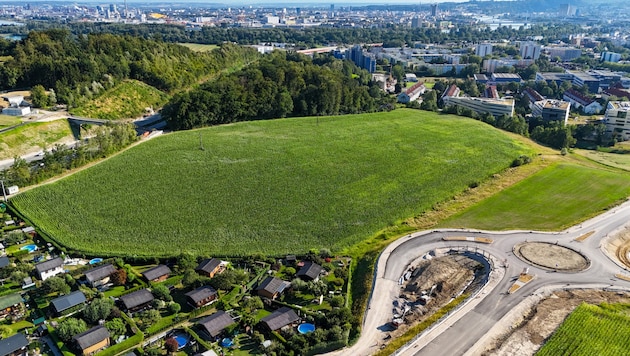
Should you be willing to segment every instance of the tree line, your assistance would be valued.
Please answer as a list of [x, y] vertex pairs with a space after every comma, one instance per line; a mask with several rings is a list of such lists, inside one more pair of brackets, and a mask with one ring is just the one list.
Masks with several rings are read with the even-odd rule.
[[60, 103], [72, 104], [77, 96], [91, 95], [93, 90], [99, 91], [103, 88], [111, 87], [115, 82], [124, 79], [137, 79], [166, 92], [172, 91], [195, 84], [199, 79], [239, 62], [245, 63], [255, 59], [258, 55], [254, 49], [225, 44], [215, 51], [204, 53], [198, 53], [179, 45], [134, 36], [100, 33], [75, 36], [69, 30], [59, 29], [51, 29], [43, 31], [31, 31], [25, 39], [14, 43], [0, 38], [0, 56], [11, 57], [0, 66], [0, 89], [7, 90], [17, 88], [25, 88], [40, 85], [47, 89], [53, 88], [56, 95], [55, 99]]
[[203, 84], [199, 88], [177, 94], [162, 110], [162, 114], [172, 129], [189, 129], [197, 127], [243, 121], [286, 117], [349, 114], [393, 108], [393, 98], [387, 96], [374, 84], [370, 82], [370, 73], [359, 68], [349, 61], [341, 61], [329, 55], [316, 55], [314, 59], [295, 53], [276, 51], [258, 62], [232, 74], [223, 75], [217, 80]]

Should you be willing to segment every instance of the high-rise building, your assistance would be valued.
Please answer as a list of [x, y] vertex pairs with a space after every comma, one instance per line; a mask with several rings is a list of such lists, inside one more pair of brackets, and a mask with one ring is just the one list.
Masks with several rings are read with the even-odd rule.
[[538, 44], [534, 42], [522, 42], [520, 45], [520, 54], [523, 59], [533, 59], [535, 60], [539, 58], [541, 53], [541, 45]]
[[484, 57], [487, 55], [492, 55], [493, 45], [489, 43], [484, 43], [482, 44], [478, 44], [476, 47], [475, 53], [477, 56]]
[[301, 8], [297, 7], [299, 8], [296, 8], [296, 12], [297, 16], [301, 16]]
[[411, 27], [414, 28], [418, 28], [422, 27], [422, 19], [418, 17], [414, 17], [413, 19], [412, 17]]
[[436, 17], [438, 14], [438, 4], [431, 4], [431, 16]]
[[612, 52], [602, 52], [601, 57], [601, 61], [606, 62], [619, 62], [621, 58], [621, 54]]

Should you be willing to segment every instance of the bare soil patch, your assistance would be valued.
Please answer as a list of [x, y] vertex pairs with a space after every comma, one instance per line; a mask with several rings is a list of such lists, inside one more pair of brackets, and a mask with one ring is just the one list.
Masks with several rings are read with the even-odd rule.
[[596, 290], [568, 290], [568, 291], [556, 291], [536, 305], [520, 324], [511, 326], [509, 331], [493, 341], [482, 355], [504, 356], [519, 355], [534, 355], [565, 319], [575, 308], [583, 302], [594, 304], [599, 304], [603, 302], [612, 303], [630, 303], [630, 293], [625, 293]]
[[603, 246], [604, 251], [610, 258], [614, 259], [618, 263], [623, 264], [626, 268], [630, 268], [630, 226], [626, 226], [615, 235], [610, 238]]
[[573, 272], [580, 271], [588, 267], [590, 263], [588, 259], [578, 252], [570, 248], [564, 246], [542, 242], [525, 242], [514, 247], [514, 252], [518, 257], [531, 264], [539, 267], [554, 270], [569, 272]]

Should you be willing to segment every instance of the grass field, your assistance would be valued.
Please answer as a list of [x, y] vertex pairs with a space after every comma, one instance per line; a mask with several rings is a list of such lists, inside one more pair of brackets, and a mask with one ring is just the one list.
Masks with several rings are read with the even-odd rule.
[[74, 139], [68, 120], [56, 120], [56, 121], [37, 123], [31, 123], [0, 134], [0, 159], [7, 159], [12, 158], [16, 155], [21, 155], [25, 153], [40, 150], [46, 147], [52, 147], [57, 141]]
[[586, 304], [582, 304], [572, 312], [547, 342], [543, 346], [536, 355], [541, 356], [560, 356], [564, 355], [581, 356], [589, 356], [593, 355], [608, 356], [627, 355], [630, 349], [630, 305], [620, 304], [603, 304], [599, 306]]
[[189, 48], [194, 51], [199, 52], [208, 52], [213, 50], [219, 47], [218, 45], [205, 44], [189, 43], [178, 43], [178, 44]]
[[2, 115], [0, 115], [0, 129], [7, 127], [8, 127], [19, 124], [21, 121], [20, 119], [14, 116]]
[[111, 120], [141, 117], [146, 112], [146, 108], [158, 108], [164, 105], [169, 99], [168, 95], [144, 83], [134, 80], [127, 80], [118, 84], [114, 87], [108, 90], [102, 95], [92, 100], [84, 105], [71, 110], [72, 114], [79, 116]]
[[575, 152], [580, 155], [586, 157], [595, 161], [609, 166], [618, 168], [630, 171], [630, 154], [626, 154], [612, 153], [590, 150], [576, 149]]
[[[19, 195], [12, 200], [15, 206], [36, 224], [66, 246], [95, 254], [130, 254], [154, 256], [175, 255], [182, 251], [208, 255], [239, 255], [257, 253], [276, 255], [305, 252], [312, 248], [342, 249], [389, 225], [425, 210], [508, 166], [515, 157], [530, 150], [501, 132], [477, 121], [427, 112], [402, 109], [394, 112], [332, 117], [301, 118], [240, 123], [172, 134], [154, 139], [93, 167], [62, 180]], [[205, 149], [200, 151], [200, 138]]]
[[571, 225], [582, 219], [595, 215], [630, 195], [630, 174], [618, 171], [613, 171], [563, 163], [551, 165], [551, 166], [511, 187], [448, 219], [441, 223], [440, 227], [465, 227], [494, 230], [517, 229], [557, 230]]

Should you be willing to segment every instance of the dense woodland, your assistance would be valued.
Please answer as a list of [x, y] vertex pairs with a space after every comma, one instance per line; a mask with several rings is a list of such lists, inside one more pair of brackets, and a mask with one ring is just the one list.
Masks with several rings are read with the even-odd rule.
[[267, 119], [291, 116], [306, 116], [348, 114], [388, 109], [392, 108], [395, 98], [386, 96], [378, 87], [370, 82], [370, 74], [348, 61], [341, 61], [327, 55], [317, 56], [313, 59], [299, 54], [276, 51], [258, 62], [234, 73], [225, 75], [217, 80], [206, 83], [194, 90], [179, 93], [161, 111], [172, 129], [189, 129], [202, 126], [261, 119]]
[[235, 42], [243, 45], [270, 42], [292, 43], [302, 47], [310, 47], [329, 44], [384, 43], [384, 47], [398, 47], [406, 44], [411, 46], [414, 42], [435, 43], [444, 43], [450, 41], [465, 41], [512, 40], [525, 39], [532, 36], [544, 36], [543, 43], [562, 39], [573, 33], [582, 32], [577, 24], [543, 24], [521, 29], [512, 29], [504, 26], [492, 32], [489, 28], [481, 30], [472, 26], [461, 26], [457, 29], [447, 33], [438, 28], [412, 28], [402, 25], [391, 25], [385, 28], [341, 28], [319, 27], [301, 29], [287, 28], [271, 28], [205, 27], [197, 31], [188, 30], [183, 25], [155, 24], [130, 25], [111, 23], [93, 23], [83, 22], [64, 24], [50, 21], [29, 22], [24, 28], [16, 27], [14, 33], [26, 33], [30, 30], [65, 27], [75, 35], [87, 34], [99, 32], [138, 36], [150, 39], [157, 39], [167, 42], [189, 42], [209, 44], [220, 44], [226, 42]]
[[138, 37], [107, 34], [92, 34], [75, 36], [66, 30], [48, 30], [41, 32], [32, 30], [23, 41], [11, 42], [0, 38], [0, 56], [10, 56], [0, 67], [0, 89], [29, 88], [39, 84], [48, 89], [53, 88], [58, 102], [71, 105], [80, 97], [90, 97], [97, 94], [104, 88], [110, 87], [117, 81], [130, 78], [139, 80], [164, 91], [172, 91], [189, 86], [229, 65], [240, 62], [246, 63], [257, 58], [258, 54], [255, 50], [228, 44], [222, 45], [220, 49], [207, 53], [197, 53], [178, 45]]

